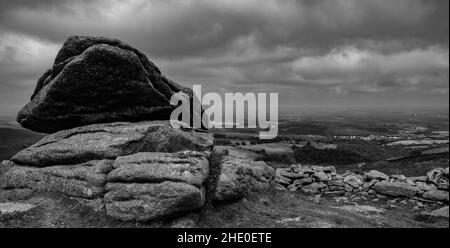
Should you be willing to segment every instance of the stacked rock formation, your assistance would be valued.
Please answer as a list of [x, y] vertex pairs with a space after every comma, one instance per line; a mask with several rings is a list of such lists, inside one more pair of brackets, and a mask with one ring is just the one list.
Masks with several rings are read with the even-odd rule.
[[[210, 160], [213, 153], [214, 137], [205, 130], [183, 129], [174, 129], [168, 120], [174, 107], [169, 101], [173, 93], [182, 91], [193, 98], [191, 91], [171, 81], [161, 74], [160, 70], [142, 53], [121, 41], [102, 38], [73, 36], [66, 41], [56, 57], [53, 67], [40, 78], [31, 101], [20, 112], [17, 119], [22, 126], [36, 131], [52, 133], [33, 145], [19, 152], [9, 160], [0, 163], [0, 201], [26, 199], [40, 192], [54, 192], [70, 198], [118, 220], [142, 222], [179, 216], [201, 208], [209, 201], [225, 201], [239, 198], [250, 192], [269, 188], [276, 172], [264, 163], [224, 157], [214, 169], [214, 174], [210, 169]], [[206, 189], [214, 191], [207, 197]]]
[[352, 172], [347, 172], [343, 174], [338, 174], [333, 166], [324, 167], [318, 166], [309, 166], [293, 165], [289, 168], [279, 168], [276, 170], [275, 187], [280, 190], [301, 191], [305, 193], [326, 196], [342, 196], [346, 194], [363, 192], [374, 195], [380, 194], [395, 197], [399, 197], [412, 198], [424, 201], [435, 201], [449, 204], [449, 168], [439, 168], [429, 171], [426, 176], [414, 177], [407, 177], [403, 175], [393, 175], [389, 176], [381, 172], [374, 170], [364, 173], [364, 175], [358, 175]]
[[12, 168], [3, 175], [0, 186], [5, 191], [27, 190], [32, 191], [49, 191], [58, 192], [101, 210], [105, 209], [107, 214], [120, 220], [149, 220], [197, 209], [203, 206], [205, 200], [204, 189], [209, 167], [208, 159], [213, 147], [213, 134], [192, 131], [188, 132], [172, 128], [168, 122], [142, 122], [140, 123], [125, 123], [95, 124], [58, 132], [46, 137], [34, 145], [16, 154], [8, 163]]

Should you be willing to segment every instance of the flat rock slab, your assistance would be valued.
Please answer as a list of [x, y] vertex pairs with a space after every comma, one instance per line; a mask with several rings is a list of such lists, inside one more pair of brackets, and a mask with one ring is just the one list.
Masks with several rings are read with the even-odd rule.
[[175, 129], [171, 126], [169, 121], [149, 121], [151, 122], [129, 123], [123, 122], [117, 123], [95, 124], [62, 131], [47, 136], [35, 144], [17, 153], [11, 160], [17, 164], [38, 167], [43, 167], [55, 165], [76, 164], [98, 159], [114, 159], [120, 156], [129, 155], [140, 152], [175, 152], [187, 150], [202, 151], [211, 151], [214, 139], [212, 134], [204, 132], [188, 131], [184, 131], [180, 129]]
[[21, 203], [10, 202], [6, 203], [0, 203], [0, 220], [14, 218], [22, 215], [25, 214], [35, 208], [36, 206], [31, 204]]
[[218, 181], [215, 193], [213, 197], [213, 201], [224, 201], [237, 199], [243, 197], [246, 193], [255, 192], [268, 189], [271, 185], [271, 181], [275, 178], [275, 170], [262, 161], [255, 161], [235, 158], [227, 156], [222, 160], [221, 171]]
[[374, 190], [379, 193], [382, 194], [397, 197], [403, 197], [412, 198], [417, 192], [417, 188], [406, 183], [394, 182], [390, 182], [382, 181], [384, 182], [379, 182], [374, 185]]

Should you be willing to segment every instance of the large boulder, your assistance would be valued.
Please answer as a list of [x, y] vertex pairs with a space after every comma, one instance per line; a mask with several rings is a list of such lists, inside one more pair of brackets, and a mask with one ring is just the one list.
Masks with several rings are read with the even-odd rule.
[[238, 199], [249, 193], [263, 190], [267, 190], [271, 186], [271, 182], [275, 176], [275, 170], [262, 161], [255, 161], [235, 158], [233, 157], [227, 156], [222, 160], [221, 171], [213, 197], [213, 201], [225, 201]]
[[192, 91], [175, 83], [162, 75], [160, 69], [150, 62], [144, 54], [129, 45], [118, 40], [99, 37], [72, 36], [68, 38], [58, 53], [51, 69], [44, 73], [38, 81], [30, 102], [18, 113], [17, 120], [23, 127], [36, 131], [50, 133], [79, 126], [100, 123], [123, 121], [162, 120], [168, 120], [175, 106], [170, 103], [171, 96], [177, 92], [185, 92], [192, 100]]
[[374, 190], [378, 193], [395, 197], [403, 197], [412, 198], [416, 194], [418, 190], [416, 187], [412, 186], [407, 183], [395, 182], [381, 181], [383, 182], [379, 182], [374, 185]]
[[186, 150], [209, 151], [213, 148], [213, 135], [205, 132], [186, 131], [172, 128], [169, 121], [150, 121], [152, 122], [128, 123], [119, 123], [97, 124], [61, 131], [47, 136], [35, 144], [21, 151], [11, 158], [12, 161], [18, 164], [39, 167], [55, 165], [74, 164], [86, 162], [91, 160], [106, 159], [114, 159], [120, 156], [129, 155], [140, 152], [174, 152]]

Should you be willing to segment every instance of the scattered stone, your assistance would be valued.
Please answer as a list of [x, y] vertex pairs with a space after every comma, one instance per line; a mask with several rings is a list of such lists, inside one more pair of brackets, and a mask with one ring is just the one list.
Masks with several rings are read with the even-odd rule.
[[63, 193], [70, 197], [76, 197], [88, 199], [92, 199], [102, 197], [104, 193], [104, 185], [106, 182], [107, 173], [113, 169], [113, 160], [94, 160], [88, 162], [76, 165], [70, 165], [54, 166], [41, 168], [17, 166], [5, 173], [0, 181], [0, 188], [7, 189], [26, 189], [42, 191], [57, 192]]
[[301, 188], [302, 192], [306, 193], [307, 194], [311, 194], [315, 195], [316, 194], [320, 194], [322, 189], [326, 188], [326, 185], [324, 183], [320, 183], [314, 182], [314, 183], [304, 186]]
[[353, 175], [349, 175], [344, 178], [344, 183], [345, 183], [355, 189], [358, 189], [363, 183], [359, 176]]
[[319, 204], [321, 199], [321, 195], [316, 195], [314, 199], [314, 202], [317, 204]]
[[380, 214], [385, 212], [385, 210], [372, 206], [364, 205], [347, 205], [343, 206], [332, 206], [332, 208], [334, 208], [344, 210], [346, 211], [359, 213], [366, 214], [371, 214], [375, 213], [376, 214]]
[[367, 181], [376, 180], [382, 181], [385, 180], [389, 180], [389, 176], [381, 172], [375, 170], [371, 170], [371, 171], [365, 173], [364, 176], [369, 180]]
[[285, 186], [284, 188], [284, 186], [277, 183], [274, 184], [274, 189], [277, 190], [282, 191], [286, 191], [287, 190]]
[[431, 200], [440, 201], [449, 202], [449, 193], [448, 191], [438, 190], [432, 190], [425, 192], [423, 195], [424, 198], [427, 199]]
[[287, 189], [291, 192], [296, 192], [298, 188], [298, 187], [292, 184], [293, 185], [289, 185]]
[[187, 132], [180, 129], [175, 129], [170, 125], [169, 121], [155, 121], [151, 122], [129, 123], [117, 123], [97, 124], [75, 128], [58, 132], [45, 137], [37, 143], [21, 151], [11, 158], [12, 161], [18, 164], [30, 166], [42, 167], [55, 165], [76, 164], [98, 159], [114, 159], [120, 156], [125, 156], [140, 152], [175, 152], [187, 150], [202, 151], [211, 151], [213, 146], [214, 139], [212, 133], [200, 132]]
[[405, 197], [412, 198], [417, 192], [417, 188], [410, 185], [406, 183], [396, 182], [391, 182], [383, 181], [374, 185], [374, 190], [381, 194], [397, 197]]
[[424, 204], [418, 201], [416, 203], [417, 207], [422, 208], [426, 207], [425, 206]]
[[274, 181], [276, 183], [281, 185], [285, 185], [287, 186], [291, 184], [292, 180], [283, 176], [279, 175], [281, 176], [277, 176]]
[[[445, 169], [441, 168], [437, 168], [432, 170], [427, 173], [427, 180], [430, 182], [434, 183], [435, 185], [439, 185], [441, 179], [442, 179], [445, 177], [446, 173]], [[448, 173], [447, 176], [448, 178]]]
[[409, 179], [413, 182], [415, 183], [420, 182], [426, 182], [427, 180], [427, 176], [420, 176], [416, 177], [411, 177], [407, 178]]
[[425, 192], [436, 189], [436, 186], [433, 184], [427, 184], [423, 182], [419, 181], [415, 183], [416, 186], [420, 192]]
[[209, 174], [209, 162], [205, 153], [193, 151], [183, 151], [185, 152], [171, 153], [138, 153], [117, 158], [114, 162], [114, 169], [109, 173], [107, 178], [108, 182], [119, 182], [124, 183], [143, 182], [150, 183], [166, 181], [183, 182], [199, 187], [205, 182]]
[[314, 180], [311, 178], [302, 178], [304, 179], [299, 179], [295, 180], [293, 184], [297, 186], [301, 186], [311, 184]]
[[281, 176], [286, 177], [284, 178], [295, 179], [303, 178], [305, 177], [303, 173], [289, 172], [288, 172], [284, 170], [280, 170], [276, 173], [279, 174]]
[[326, 166], [328, 167], [323, 167], [323, 172], [327, 173], [331, 173], [332, 174], [336, 173], [336, 168], [333, 166]]
[[196, 213], [191, 213], [179, 218], [178, 218], [174, 220], [171, 226], [171, 228], [196, 228], [200, 217], [200, 215]]

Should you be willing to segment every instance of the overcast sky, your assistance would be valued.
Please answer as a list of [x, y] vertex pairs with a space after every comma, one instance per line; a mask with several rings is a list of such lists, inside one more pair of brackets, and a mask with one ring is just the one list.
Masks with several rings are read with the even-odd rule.
[[206, 90], [222, 92], [279, 92], [281, 111], [313, 107], [364, 107], [373, 106], [394, 108], [398, 106], [449, 106], [449, 1], [443, 0], [238, 0], [132, 0], [126, 1], [48, 0], [42, 1], [0, 0], [0, 112], [17, 112], [29, 99], [39, 77], [51, 65], [58, 50], [69, 35], [88, 35], [114, 37], [123, 40], [147, 54], [150, 60], [156, 63], [168, 77], [183, 84], [201, 83]]

